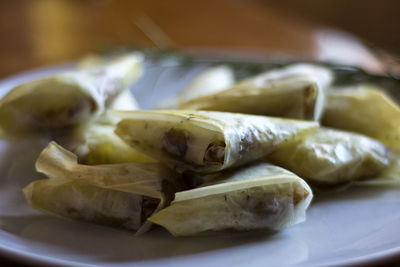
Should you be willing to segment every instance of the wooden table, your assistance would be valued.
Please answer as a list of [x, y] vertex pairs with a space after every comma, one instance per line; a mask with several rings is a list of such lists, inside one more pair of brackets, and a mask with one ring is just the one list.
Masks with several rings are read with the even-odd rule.
[[[172, 0], [167, 1], [85, 0], [80, 1], [58, 0], [5, 0], [0, 2], [0, 78], [33, 68], [76, 59], [88, 53], [95, 53], [103, 51], [111, 46], [164, 47], [186, 50], [216, 51], [236, 54], [244, 52], [260, 55], [281, 55], [299, 58], [330, 59], [334, 57], [338, 60], [345, 61], [353, 57], [353, 64], [370, 65], [375, 68], [373, 60], [357, 47], [352, 48], [351, 57], [346, 54], [335, 50], [338, 43], [331, 40], [338, 40], [340, 45], [349, 48], [348, 42], [356, 43], [352, 38], [340, 32], [326, 31], [326, 27], [322, 27], [305, 19], [294, 11], [313, 14], [310, 2], [302, 9], [298, 3], [289, 10], [287, 1], [280, 1], [280, 6], [272, 1], [277, 8], [272, 8], [268, 1], [248, 1], [212, 0], [194, 1]], [[334, 10], [335, 5], [330, 3], [329, 7], [330, 13], [319, 5], [320, 14], [325, 12], [328, 19], [342, 10]], [[379, 26], [395, 30], [392, 23], [382, 14], [381, 22], [388, 21]], [[392, 32], [390, 40], [399, 38], [398, 32]], [[380, 35], [374, 34], [376, 38], [380, 38], [378, 43], [386, 44]], [[345, 18], [352, 15], [342, 9]], [[372, 6], [371, 1], [365, 1], [364, 6]], [[393, 43], [388, 41], [387, 46], [392, 48]], [[380, 32], [378, 27], [374, 25], [375, 31]], [[337, 9], [342, 5], [340, 0]], [[362, 20], [357, 25], [363, 23], [366, 19]], [[400, 47], [400, 39], [396, 45]], [[386, 10], [391, 10], [389, 5]]]

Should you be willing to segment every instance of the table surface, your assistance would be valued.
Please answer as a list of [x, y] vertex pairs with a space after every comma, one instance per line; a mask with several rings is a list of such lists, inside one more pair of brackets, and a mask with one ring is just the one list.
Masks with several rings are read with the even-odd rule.
[[[0, 2], [0, 79], [30, 69], [74, 60], [91, 53], [101, 53], [110, 49], [117, 49], [121, 47], [150, 47], [175, 49], [188, 53], [213, 53], [251, 57], [268, 57], [272, 55], [300, 59], [333, 60], [362, 66], [372, 71], [382, 72], [394, 69], [390, 58], [373, 55], [359, 40], [344, 32], [328, 29], [327, 25], [337, 26], [357, 33], [370, 43], [400, 53], [400, 36], [397, 31], [400, 23], [397, 13], [400, 7], [399, 1], [392, 1], [376, 6], [375, 1], [363, 1], [363, 16], [354, 16], [355, 2], [343, 1], [324, 1], [324, 5], [319, 1], [256, 1], [237, 1], [219, 0], [188, 1], [180, 0], [158, 1], [112, 1], [108, 0], [88, 1], [51, 0], [21, 1], [4, 0]], [[1, 266], [28, 266], [0, 257]], [[395, 259], [388, 262], [387, 266], [400, 261]]]

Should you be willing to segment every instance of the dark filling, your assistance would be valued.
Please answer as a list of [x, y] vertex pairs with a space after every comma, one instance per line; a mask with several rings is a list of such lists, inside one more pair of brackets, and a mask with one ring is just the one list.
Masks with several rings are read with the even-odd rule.
[[222, 163], [224, 162], [225, 152], [225, 143], [211, 143], [207, 148], [207, 149], [204, 156], [204, 162], [211, 162]]
[[158, 199], [147, 197], [144, 196], [142, 200], [141, 220], [141, 223], [144, 223], [147, 219], [149, 217], [153, 214], [159, 204], [160, 200]]
[[309, 193], [306, 189], [302, 189], [298, 190], [297, 189], [294, 191], [293, 198], [293, 203], [295, 206], [305, 199], [307, 198], [305, 197], [307, 197]]
[[[106, 225], [110, 225], [116, 227], [122, 227], [131, 220], [131, 218], [127, 216], [123, 218], [118, 218], [111, 215], [110, 216], [106, 215], [105, 214], [100, 212], [96, 212], [92, 213], [94, 211], [89, 208], [78, 209], [74, 207], [66, 207], [65, 210], [65, 216], [71, 218], [79, 220], [82, 220], [98, 224]], [[92, 216], [88, 218], [88, 214], [92, 214]]]
[[[83, 99], [85, 100], [77, 101], [75, 104], [68, 107], [64, 107], [56, 109], [49, 109], [43, 113], [37, 114], [33, 114], [33, 124], [41, 126], [43, 128], [54, 128], [68, 126], [74, 124], [80, 120], [82, 115], [86, 115], [84, 118], [93, 114], [96, 110], [96, 104], [93, 100], [89, 99]], [[84, 114], [86, 112], [89, 114]]]
[[200, 174], [190, 171], [186, 171], [182, 173], [182, 178], [184, 182], [187, 189], [193, 189], [201, 186], [209, 182], [213, 181], [217, 179], [219, 175], [219, 173], [207, 174]]
[[163, 147], [168, 154], [179, 157], [184, 157], [187, 151], [188, 147], [187, 142], [189, 138], [187, 131], [172, 128], [167, 132], [166, 132], [163, 138]]
[[[259, 217], [260, 221], [265, 221], [262, 223], [264, 228], [266, 222], [268, 226], [269, 225], [273, 225], [280, 218], [286, 217], [289, 210], [289, 205], [290, 203], [287, 195], [280, 195], [273, 192], [265, 192], [263, 195], [255, 198], [250, 195], [245, 195], [247, 201], [243, 202], [243, 195], [241, 196], [240, 203], [241, 207], [244, 211], [248, 212], [253, 216]], [[230, 202], [236, 200], [229, 197], [227, 198]]]

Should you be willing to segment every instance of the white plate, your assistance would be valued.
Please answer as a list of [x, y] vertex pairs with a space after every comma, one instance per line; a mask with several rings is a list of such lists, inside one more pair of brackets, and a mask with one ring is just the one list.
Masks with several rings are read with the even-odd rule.
[[[385, 188], [355, 187], [344, 192], [334, 193], [315, 199], [308, 213], [306, 222], [273, 234], [259, 233], [248, 233], [226, 234], [188, 238], [175, 238], [162, 229], [157, 229], [139, 237], [133, 237], [130, 232], [52, 217], [33, 210], [26, 204], [21, 189], [27, 184], [40, 176], [34, 172], [33, 164], [40, 150], [45, 146], [46, 141], [23, 141], [15, 144], [0, 143], [0, 253], [8, 257], [33, 263], [46, 263], [73, 266], [97, 265], [104, 266], [219, 266], [280, 266], [284, 265], [305, 266], [340, 265], [356, 264], [385, 259], [400, 254], [400, 190]], [[147, 74], [133, 89], [140, 103], [147, 109], [159, 100], [178, 91], [205, 66], [198, 66], [188, 69], [177, 67], [162, 67], [147, 65]], [[0, 96], [14, 85], [26, 80], [56, 72], [65, 67], [56, 67], [22, 74], [0, 82]]]

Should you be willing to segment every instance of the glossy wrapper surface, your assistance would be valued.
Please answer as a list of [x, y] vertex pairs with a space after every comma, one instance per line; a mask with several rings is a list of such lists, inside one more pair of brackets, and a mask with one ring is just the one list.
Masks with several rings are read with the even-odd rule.
[[114, 164], [90, 166], [78, 164], [75, 155], [52, 142], [43, 150], [36, 163], [36, 170], [44, 174], [50, 178], [33, 182], [25, 188], [24, 192], [28, 202], [32, 207], [62, 216], [82, 219], [97, 223], [108, 223], [114, 225], [118, 222], [122, 226], [141, 233], [149, 229], [150, 225], [146, 220], [149, 215], [158, 210], [168, 203], [173, 193], [180, 188], [177, 180], [177, 175], [168, 169], [157, 163], [146, 163]]
[[195, 235], [204, 232], [230, 230], [240, 231], [259, 230], [276, 230], [305, 221], [305, 212], [312, 199], [312, 192], [306, 183], [296, 175], [282, 168], [266, 163], [257, 163], [253, 165], [223, 173], [213, 182], [192, 190], [176, 193], [175, 199], [170, 206], [151, 216], [149, 220], [164, 227], [174, 235], [179, 236]]
[[275, 163], [292, 171], [307, 181], [319, 183], [332, 184], [338, 184], [364, 178], [376, 176], [390, 164], [390, 157], [387, 148], [380, 142], [359, 134], [324, 128], [320, 128], [314, 133], [304, 138], [304, 140], [277, 150], [269, 158]]
[[41, 132], [65, 128], [89, 121], [98, 117], [110, 106], [117, 96], [125, 90], [138, 79], [142, 72], [143, 58], [141, 54], [130, 54], [99, 65], [94, 65], [90, 67], [65, 72], [55, 75], [23, 83], [13, 89], [0, 100], [0, 133], [2, 138], [15, 139]]
[[327, 126], [361, 133], [376, 139], [380, 141], [393, 149], [400, 150], [400, 118], [400, 109], [397, 103], [393, 100], [382, 90], [378, 87], [367, 85], [359, 85], [345, 88], [335, 88], [329, 91], [324, 113], [322, 120], [322, 124]]
[[209, 94], [180, 101], [178, 105], [180, 109], [210, 110], [254, 114], [301, 119], [314, 120], [319, 120], [325, 100], [325, 92], [333, 79], [333, 74], [326, 68], [304, 64], [299, 64], [280, 69], [274, 70], [266, 72], [239, 82], [230, 88], [223, 90], [217, 90]]
[[131, 146], [148, 155], [166, 163], [178, 171], [190, 170], [205, 173], [216, 172], [230, 167], [237, 166], [256, 160], [272, 152], [278, 147], [292, 142], [318, 129], [318, 123], [296, 120], [292, 120], [222, 112], [166, 110], [164, 111], [145, 111], [113, 112], [114, 116], [119, 116], [122, 120], [117, 124], [116, 134]]

